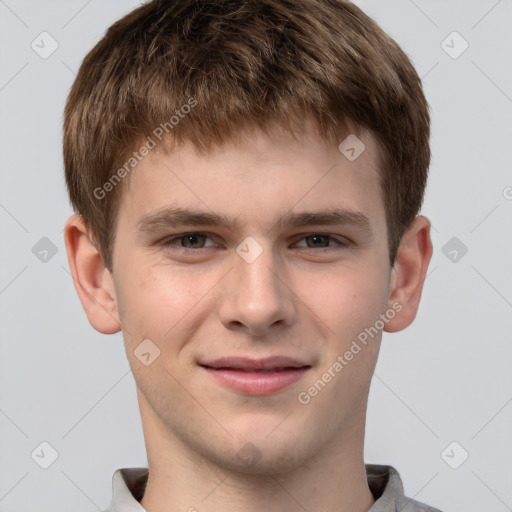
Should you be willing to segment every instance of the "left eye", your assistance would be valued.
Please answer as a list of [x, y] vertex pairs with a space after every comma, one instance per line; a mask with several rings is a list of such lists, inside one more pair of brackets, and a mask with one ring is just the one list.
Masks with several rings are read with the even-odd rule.
[[[187, 233], [182, 235], [176, 236], [163, 241], [162, 245], [166, 247], [178, 246], [178, 248], [194, 250], [201, 249], [207, 247], [212, 247], [217, 246], [209, 235], [202, 233]], [[293, 245], [297, 247], [317, 248], [321, 249], [336, 246], [346, 246], [350, 244], [343, 239], [337, 239], [329, 235], [323, 234], [311, 234], [301, 238], [299, 242]], [[210, 240], [210, 244], [205, 243]]]
[[[323, 248], [330, 247], [334, 245], [342, 246], [348, 244], [341, 241], [333, 238], [332, 236], [323, 234], [312, 234], [300, 239], [306, 241], [307, 247], [314, 248]], [[309, 245], [310, 241], [313, 245]], [[336, 242], [333, 244], [330, 242]]]

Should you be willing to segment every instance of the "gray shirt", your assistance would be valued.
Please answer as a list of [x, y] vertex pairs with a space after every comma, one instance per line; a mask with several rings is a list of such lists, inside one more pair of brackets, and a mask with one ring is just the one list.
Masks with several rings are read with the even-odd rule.
[[[367, 479], [369, 487], [376, 501], [368, 512], [442, 512], [437, 509], [405, 497], [402, 482], [398, 472], [391, 466], [384, 465], [366, 464]], [[143, 497], [148, 477], [148, 468], [125, 468], [115, 471], [112, 481], [113, 489], [113, 496], [111, 506], [104, 512], [145, 512], [144, 508], [139, 503]]]

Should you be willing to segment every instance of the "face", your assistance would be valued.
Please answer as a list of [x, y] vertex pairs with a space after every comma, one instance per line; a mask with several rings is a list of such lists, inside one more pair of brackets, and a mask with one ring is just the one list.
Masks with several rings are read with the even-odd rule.
[[[336, 148], [326, 144], [311, 127], [295, 137], [276, 129], [271, 138], [254, 130], [239, 144], [229, 143], [200, 155], [189, 144], [168, 155], [154, 151], [134, 169], [121, 201], [113, 257], [113, 275], [117, 305], [129, 361], [136, 381], [145, 430], [158, 432], [160, 446], [179, 446], [225, 467], [250, 472], [287, 471], [340, 446], [348, 445], [362, 436], [369, 384], [378, 353], [382, 327], [377, 320], [389, 309], [390, 271], [384, 205], [378, 182], [378, 147], [369, 133], [360, 135], [366, 150], [352, 162]], [[374, 328], [363, 344], [365, 329]]]

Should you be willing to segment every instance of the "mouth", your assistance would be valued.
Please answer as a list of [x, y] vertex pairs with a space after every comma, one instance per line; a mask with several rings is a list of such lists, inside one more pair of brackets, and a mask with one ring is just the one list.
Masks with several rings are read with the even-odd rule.
[[296, 382], [312, 367], [301, 361], [281, 356], [262, 359], [257, 359], [233, 357], [219, 359], [205, 362], [200, 364], [215, 380], [225, 387], [247, 395], [257, 395], [262, 396], [276, 393]]

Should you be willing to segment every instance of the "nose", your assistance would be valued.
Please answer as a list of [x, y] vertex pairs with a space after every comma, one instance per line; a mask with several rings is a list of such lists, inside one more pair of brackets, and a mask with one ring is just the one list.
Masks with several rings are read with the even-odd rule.
[[254, 261], [248, 262], [236, 254], [234, 256], [234, 267], [225, 280], [218, 312], [221, 321], [226, 328], [232, 330], [238, 330], [254, 337], [263, 337], [274, 334], [275, 330], [291, 326], [296, 318], [296, 297], [285, 274], [286, 270], [282, 260], [269, 248], [263, 250], [262, 254]]

